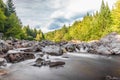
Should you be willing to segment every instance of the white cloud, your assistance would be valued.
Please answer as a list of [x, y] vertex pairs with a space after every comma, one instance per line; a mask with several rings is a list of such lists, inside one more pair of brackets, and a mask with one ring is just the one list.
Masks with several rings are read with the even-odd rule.
[[[90, 1], [86, 0], [30, 0], [32, 1], [28, 0], [14, 0], [15, 2], [15, 4], [18, 15], [21, 19], [24, 25], [28, 24], [33, 27], [37, 25], [40, 25], [42, 30], [44, 31], [42, 32], [46, 32], [50, 31], [50, 27], [56, 28], [55, 26], [56, 24], [60, 26], [66, 24], [68, 25], [69, 24], [73, 23], [74, 21], [82, 18], [82, 16], [88, 12], [93, 12], [97, 10], [99, 10], [102, 0], [88, 0]], [[113, 5], [116, 1], [117, 0], [115, 0], [104, 0], [106, 3], [107, 1], [110, 7], [111, 9]], [[32, 6], [28, 4], [30, 4], [31, 2]]]

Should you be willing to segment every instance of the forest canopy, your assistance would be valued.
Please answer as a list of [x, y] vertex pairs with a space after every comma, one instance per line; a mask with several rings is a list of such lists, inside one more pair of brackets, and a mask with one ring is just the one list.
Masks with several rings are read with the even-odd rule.
[[65, 41], [76, 40], [87, 41], [100, 39], [102, 37], [111, 32], [116, 32], [120, 33], [120, 0], [117, 0], [117, 1], [114, 8], [111, 11], [110, 9], [107, 2], [105, 5], [104, 0], [103, 0], [99, 11], [97, 11], [94, 13], [93, 14], [87, 13], [86, 14], [83, 18], [83, 19], [79, 21], [75, 21], [74, 24], [73, 24], [69, 26], [64, 25], [62, 28], [51, 32], [45, 33], [44, 33], [40, 30], [35, 29], [31, 29], [29, 25], [25, 26], [22, 25], [22, 23], [18, 17], [16, 12], [15, 7], [12, 0], [7, 0], [6, 4], [1, 0], [0, 1], [0, 33], [3, 33], [5, 38], [13, 37], [14, 38], [20, 39], [35, 40], [39, 41], [47, 39], [46, 40], [56, 41], [54, 42]]

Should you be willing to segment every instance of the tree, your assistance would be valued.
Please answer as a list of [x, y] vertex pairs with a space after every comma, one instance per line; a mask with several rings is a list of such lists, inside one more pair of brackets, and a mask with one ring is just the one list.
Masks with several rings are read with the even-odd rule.
[[101, 29], [102, 31], [109, 27], [111, 25], [111, 21], [112, 22], [110, 9], [109, 8], [107, 3], [106, 6], [103, 0], [102, 3], [100, 11], [98, 18], [97, 22], [98, 20], [98, 25]]
[[86, 14], [81, 21], [75, 21], [73, 25], [67, 27], [63, 26], [61, 29], [53, 31], [54, 32], [50, 32], [45, 34], [47, 40], [48, 39], [54, 41], [73, 40], [71, 39], [76, 40], [87, 41], [92, 40], [99, 39], [103, 36], [107, 34], [111, 31], [112, 31], [111, 28], [112, 23], [111, 12], [107, 3], [105, 5], [104, 0], [102, 0], [102, 2], [101, 6], [100, 11], [97, 11], [94, 15], [90, 15], [89, 13]]
[[112, 11], [113, 24], [112, 30], [113, 29], [115, 31], [119, 32], [120, 34], [120, 0], [117, 0], [117, 1], [113, 10]]
[[16, 14], [12, 13], [8, 19], [7, 23], [8, 23], [9, 26], [5, 34], [6, 34], [7, 37], [11, 36], [12, 37], [20, 38], [20, 35], [22, 31], [21, 23], [20, 25], [17, 15], [16, 17]]
[[0, 0], [0, 32], [4, 33], [2, 32], [4, 32], [4, 28], [6, 28], [4, 26], [6, 17], [4, 13], [5, 11], [5, 5], [2, 0]]
[[15, 7], [12, 0], [7, 0], [7, 5], [6, 3], [7, 7], [7, 15], [9, 16], [13, 13], [15, 13], [16, 15]]
[[35, 40], [40, 41], [44, 40], [45, 38], [43, 33], [40, 29], [37, 33]]
[[4, 13], [1, 9], [0, 7], [0, 32], [4, 32], [4, 25], [6, 17], [4, 14]]

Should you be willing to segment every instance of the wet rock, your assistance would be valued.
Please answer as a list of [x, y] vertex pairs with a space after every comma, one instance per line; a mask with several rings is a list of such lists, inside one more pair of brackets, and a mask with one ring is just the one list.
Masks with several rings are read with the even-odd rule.
[[50, 45], [51, 46], [47, 46], [42, 49], [42, 52], [47, 54], [55, 56], [59, 56], [63, 55], [63, 51], [60, 46]]
[[34, 46], [36, 42], [34, 41], [23, 41], [21, 44], [23, 48], [31, 47]]
[[42, 52], [42, 48], [40, 44], [38, 43], [36, 43], [32, 48], [34, 52]]
[[31, 66], [37, 67], [41, 67], [43, 65], [39, 64], [34, 64]]
[[100, 54], [113, 55], [120, 54], [120, 35], [116, 34], [118, 33], [112, 32], [114, 33], [109, 34], [100, 40], [96, 42], [91, 43], [90, 45], [89, 52], [92, 51], [90, 52], [95, 52], [96, 54]]
[[39, 58], [34, 62], [37, 64], [41, 64], [43, 60], [44, 62], [44, 59], [40, 58]]
[[7, 53], [10, 48], [9, 43], [8, 45], [5, 41], [1, 40], [0, 41], [0, 52], [3, 53]]
[[43, 47], [51, 45], [55, 45], [55, 43], [51, 41], [47, 40], [44, 40], [40, 42], [40, 45]]
[[44, 54], [41, 52], [37, 53], [35, 55], [36, 58], [41, 58], [46, 54]]
[[41, 67], [43, 65], [44, 59], [40, 58], [38, 58], [37, 60], [36, 58], [35, 64], [31, 65], [37, 67]]
[[119, 78], [110, 76], [109, 75], [105, 77], [105, 80], [120, 80]]
[[78, 44], [76, 44], [76, 52], [87, 53], [89, 49], [89, 47], [88, 43], [82, 42]]
[[12, 63], [19, 62], [30, 59], [34, 59], [35, 58], [34, 54], [30, 53], [21, 52], [19, 53], [10, 53], [5, 56], [5, 58], [7, 61], [8, 62]]
[[59, 61], [55, 62], [50, 62], [49, 67], [57, 67], [65, 65], [65, 62]]
[[2, 66], [6, 66], [6, 60], [4, 58], [0, 58], [0, 68]]
[[67, 52], [76, 52], [76, 44], [70, 43], [69, 43], [65, 45], [64, 46]]
[[41, 58], [37, 58], [39, 59], [36, 59], [35, 64], [31, 65], [37, 67], [45, 66], [49, 65], [51, 61], [49, 59], [49, 61]]

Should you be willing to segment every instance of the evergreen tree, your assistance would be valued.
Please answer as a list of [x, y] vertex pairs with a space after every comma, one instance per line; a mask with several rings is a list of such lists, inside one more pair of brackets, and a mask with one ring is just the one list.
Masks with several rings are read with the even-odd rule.
[[21, 35], [22, 30], [21, 26], [18, 20], [18, 16], [17, 18], [16, 14], [13, 13], [13, 15], [12, 13], [8, 19], [7, 24], [8, 22], [9, 27], [6, 32], [6, 34], [5, 32], [6, 36], [8, 36], [9, 38], [9, 36], [13, 37], [20, 38], [20, 33]]
[[88, 13], [87, 12], [86, 16], [84, 16], [82, 21], [75, 21], [75, 22], [72, 26], [68, 26], [68, 28], [65, 28], [63, 25], [63, 28], [52, 32], [48, 33], [45, 34], [47, 40], [48, 39], [54, 41], [70, 40], [73, 40], [71, 39], [76, 40], [87, 41], [92, 40], [99, 39], [103, 36], [107, 34], [112, 31], [111, 28], [112, 23], [111, 12], [107, 3], [105, 4], [103, 0], [102, 1], [101, 7], [99, 13], [98, 10], [95, 14], [91, 15]]
[[4, 25], [6, 17], [4, 14], [4, 13], [0, 7], [0, 32], [4, 32]]
[[0, 0], [0, 32], [4, 33], [4, 30], [5, 26], [4, 28], [5, 22], [6, 17], [4, 13], [5, 13], [5, 5], [2, 0]]
[[117, 0], [116, 5], [115, 3], [115, 7], [112, 12], [113, 24], [112, 30], [113, 29], [115, 31], [119, 32], [120, 34], [120, 0]]
[[45, 38], [43, 33], [40, 29], [37, 33], [35, 40], [40, 41], [44, 40]]
[[15, 13], [16, 15], [15, 7], [12, 0], [7, 0], [7, 15], [9, 16], [13, 13]]

